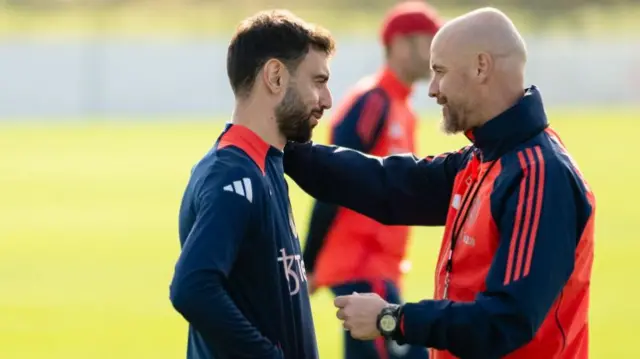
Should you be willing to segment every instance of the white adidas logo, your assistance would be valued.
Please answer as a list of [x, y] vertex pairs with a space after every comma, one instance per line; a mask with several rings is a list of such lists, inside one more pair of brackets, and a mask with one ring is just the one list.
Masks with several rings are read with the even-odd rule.
[[252, 203], [252, 187], [251, 182], [249, 178], [244, 178], [241, 180], [235, 181], [231, 184], [224, 187], [224, 191], [233, 192], [244, 197], [248, 199], [248, 201]]

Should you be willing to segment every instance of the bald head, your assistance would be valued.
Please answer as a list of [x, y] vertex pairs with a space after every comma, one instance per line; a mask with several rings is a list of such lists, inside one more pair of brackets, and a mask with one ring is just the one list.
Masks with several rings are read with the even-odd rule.
[[510, 107], [524, 94], [524, 72], [527, 57], [525, 43], [512, 21], [502, 12], [494, 8], [481, 8], [465, 14], [449, 21], [442, 27], [433, 40], [431, 48], [431, 64], [434, 74], [430, 87], [430, 96], [436, 98], [439, 104], [443, 105], [445, 131], [451, 133], [461, 132], [478, 126]]
[[437, 34], [432, 45], [432, 50], [442, 50], [453, 53], [451, 55], [462, 59], [476, 56], [482, 53], [488, 54], [496, 65], [517, 69], [524, 69], [527, 57], [525, 43], [512, 21], [500, 10], [493, 8], [481, 8], [462, 15], [448, 22]]

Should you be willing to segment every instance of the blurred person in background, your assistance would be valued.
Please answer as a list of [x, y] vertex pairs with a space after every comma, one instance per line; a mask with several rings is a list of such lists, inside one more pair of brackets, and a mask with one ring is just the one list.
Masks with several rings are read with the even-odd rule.
[[327, 84], [329, 77], [328, 59], [334, 50], [334, 40], [326, 30], [308, 24], [287, 11], [267, 11], [242, 21], [228, 48], [227, 72], [236, 101], [233, 117], [211, 149], [193, 169], [179, 211], [179, 234], [182, 250], [177, 262], [170, 290], [172, 305], [189, 323], [187, 358], [193, 359], [224, 359], [247, 358], [274, 359], [318, 359], [318, 352], [300, 243], [293, 219], [282, 163], [283, 149], [287, 141], [308, 142], [324, 110], [330, 108], [332, 100]]
[[[589, 354], [589, 303], [594, 252], [595, 196], [555, 131], [550, 128], [541, 94], [537, 86], [525, 86], [526, 46], [514, 23], [500, 10], [484, 7], [449, 21], [437, 32], [431, 47], [431, 62], [434, 73], [428, 92], [442, 107], [444, 132], [465, 134], [471, 144], [459, 150], [421, 159], [411, 155], [371, 156], [337, 147], [310, 143], [286, 145], [284, 159], [285, 171], [303, 190], [320, 200], [345, 206], [388, 225], [445, 226], [436, 268], [434, 299], [400, 305], [389, 303], [377, 293], [350, 293], [336, 298], [337, 315], [352, 338], [370, 340], [380, 337], [431, 348], [432, 358], [587, 359]], [[344, 261], [358, 260], [345, 253]]]
[[[430, 73], [430, 46], [433, 37], [441, 25], [441, 21], [434, 10], [423, 1], [402, 2], [389, 10], [383, 22], [380, 35], [386, 56], [384, 65], [377, 73], [366, 77], [357, 83], [343, 101], [333, 116], [330, 133], [330, 142], [336, 145], [379, 156], [401, 153], [410, 153], [415, 151], [416, 116], [409, 102], [414, 84], [418, 81], [428, 80]], [[346, 208], [318, 201], [313, 206], [304, 251], [304, 257], [311, 293], [320, 287], [329, 287], [334, 295], [343, 295], [355, 292], [374, 292], [392, 303], [402, 303], [400, 283], [409, 234], [409, 228], [405, 226], [386, 226]], [[429, 357], [425, 348], [398, 345], [393, 341], [385, 341], [381, 338], [366, 342], [355, 340], [346, 332], [344, 347], [345, 359], [397, 358], [420, 359]]]

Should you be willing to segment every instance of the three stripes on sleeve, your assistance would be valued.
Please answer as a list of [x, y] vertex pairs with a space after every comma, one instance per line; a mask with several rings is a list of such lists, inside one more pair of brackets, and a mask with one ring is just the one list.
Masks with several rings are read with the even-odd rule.
[[252, 204], [253, 196], [252, 184], [250, 179], [245, 177], [240, 180], [235, 181], [231, 184], [224, 186], [223, 190], [228, 192], [232, 192], [244, 197]]

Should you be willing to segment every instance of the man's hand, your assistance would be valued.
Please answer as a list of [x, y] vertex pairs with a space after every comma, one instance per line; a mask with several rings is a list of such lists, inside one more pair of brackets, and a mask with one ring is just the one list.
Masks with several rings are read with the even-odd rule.
[[338, 309], [337, 314], [338, 319], [343, 320], [343, 327], [350, 331], [351, 335], [354, 339], [365, 340], [371, 340], [381, 335], [377, 328], [377, 318], [380, 312], [389, 304], [377, 294], [371, 293], [361, 294], [353, 293], [355, 294], [335, 297], [334, 304]]

